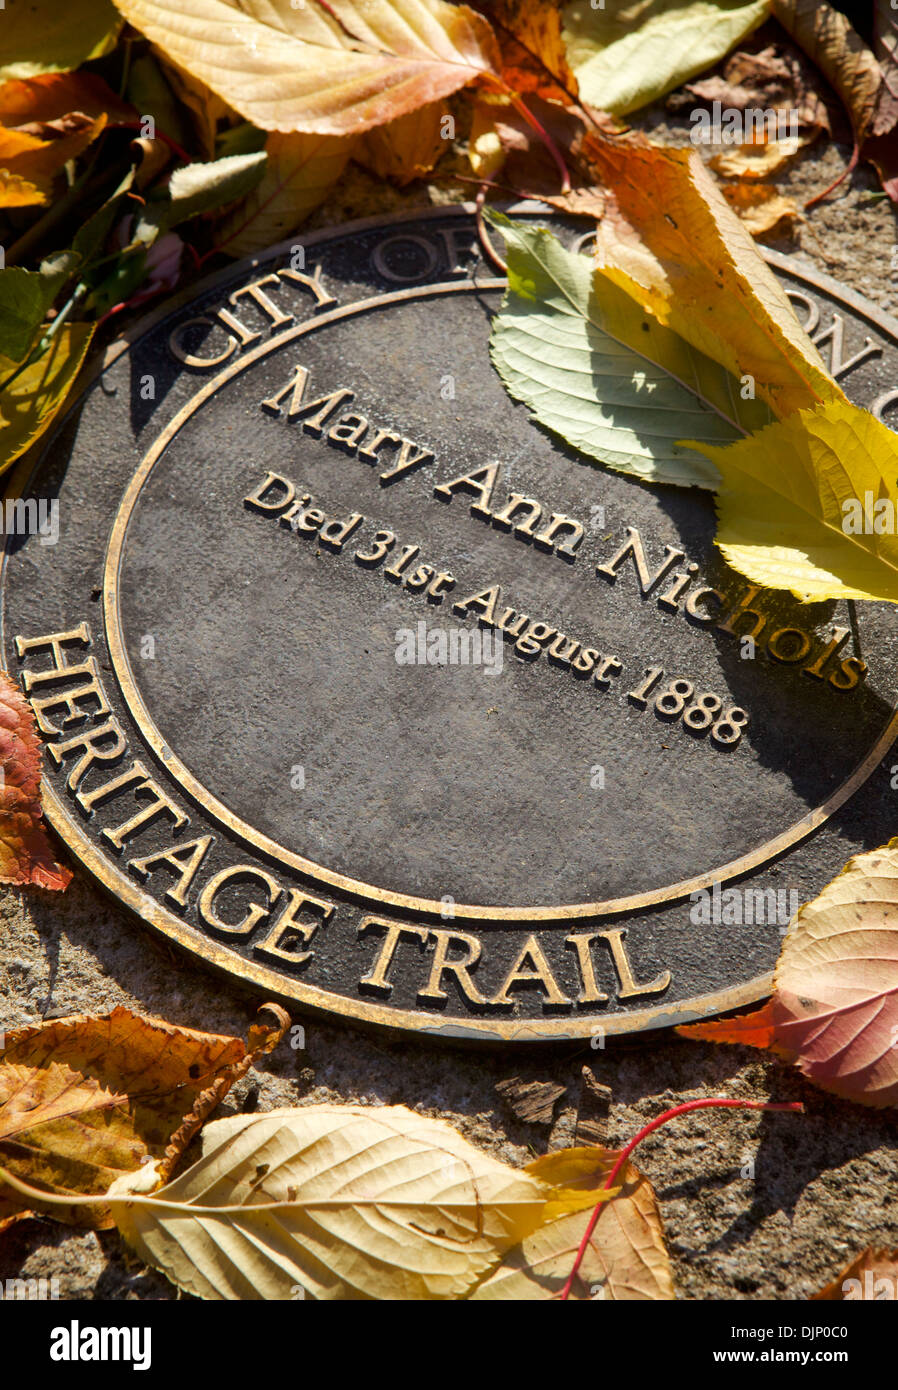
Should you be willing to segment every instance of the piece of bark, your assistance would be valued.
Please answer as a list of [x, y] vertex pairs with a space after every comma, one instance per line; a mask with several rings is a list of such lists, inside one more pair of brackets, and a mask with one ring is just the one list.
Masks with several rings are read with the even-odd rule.
[[496, 1083], [495, 1089], [511, 1108], [517, 1118], [529, 1123], [552, 1124], [556, 1102], [566, 1093], [566, 1087], [552, 1081], [526, 1081], [518, 1076]]

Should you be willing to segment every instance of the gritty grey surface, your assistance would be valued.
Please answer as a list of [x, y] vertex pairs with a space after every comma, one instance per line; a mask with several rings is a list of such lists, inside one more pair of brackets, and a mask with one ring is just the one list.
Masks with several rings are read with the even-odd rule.
[[[662, 1035], [591, 1051], [588, 1045], [567, 1045], [534, 1052], [462, 1051], [371, 1035], [305, 1018], [306, 1049], [294, 1052], [286, 1043], [236, 1087], [218, 1113], [314, 1101], [403, 1104], [450, 1121], [472, 1141], [513, 1164], [574, 1141], [582, 1064], [613, 1091], [604, 1142], [618, 1146], [661, 1110], [692, 1097], [716, 1095], [806, 1102], [806, 1117], [706, 1111], [675, 1121], [641, 1145], [637, 1161], [656, 1189], [682, 1299], [806, 1299], [867, 1244], [898, 1247], [893, 1116], [840, 1102], [812, 1088], [795, 1071], [750, 1050], [701, 1045]], [[5, 890], [0, 899], [0, 1025], [9, 1027], [76, 1012], [103, 1012], [120, 1003], [186, 1026], [243, 1035], [262, 1000], [207, 972], [161, 943], [105, 897], [79, 871], [66, 895]], [[898, 304], [898, 272], [890, 272], [892, 244], [898, 241], [892, 205], [868, 196], [877, 188], [872, 170], [862, 169], [800, 227], [795, 243], [775, 243], [891, 310]], [[57, 1276], [62, 1298], [74, 1299], [172, 1298], [171, 1285], [124, 1254], [116, 1233], [75, 1233], [45, 1220], [17, 1223], [0, 1241], [0, 1278]], [[519, 1122], [493, 1088], [509, 1076], [557, 1081], [569, 1087], [551, 1128]], [[845, 146], [827, 145], [806, 155], [776, 182], [800, 201], [829, 182], [848, 159]], [[358, 213], [359, 189], [374, 201], [378, 185], [354, 173], [319, 219]], [[395, 207], [395, 195], [384, 192], [383, 209]], [[363, 214], [382, 210], [370, 200]]]

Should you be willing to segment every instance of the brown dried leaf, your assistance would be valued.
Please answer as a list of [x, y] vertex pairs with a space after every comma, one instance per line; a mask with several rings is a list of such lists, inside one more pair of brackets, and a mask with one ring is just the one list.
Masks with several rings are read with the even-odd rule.
[[769, 235], [792, 235], [801, 216], [798, 206], [793, 199], [780, 194], [774, 186], [763, 183], [741, 183], [722, 186], [721, 190], [728, 203], [736, 212], [743, 224], [754, 237], [759, 238]]
[[731, 108], [743, 112], [748, 109], [796, 110], [799, 124], [811, 135], [821, 130], [829, 132], [830, 123], [826, 105], [813, 83], [815, 70], [799, 51], [783, 45], [769, 45], [758, 51], [737, 51], [728, 58], [721, 73], [687, 84], [684, 92], [709, 104], [719, 100], [722, 108]]
[[726, 177], [751, 180], [764, 179], [782, 168], [802, 150], [805, 141], [797, 137], [736, 145], [712, 157], [709, 162], [714, 171]]
[[[120, 1006], [104, 1016], [79, 1015], [7, 1031], [0, 1059], [0, 1163], [21, 1179], [60, 1194], [103, 1192], [119, 1175], [136, 1170], [147, 1157], [162, 1157], [174, 1132], [210, 1088], [216, 1104], [258, 1053], [258, 1038], [252, 1038], [249, 1050], [240, 1039], [177, 1027], [162, 1020], [146, 1018]], [[111, 1225], [106, 1209], [53, 1207], [49, 1213], [73, 1224]], [[0, 1217], [23, 1207], [22, 1198], [0, 1186]]]
[[823, 0], [770, 0], [774, 15], [822, 72], [841, 99], [849, 114], [857, 143], [861, 143], [873, 128], [882, 80], [882, 75], [874, 54], [867, 47], [844, 15]]

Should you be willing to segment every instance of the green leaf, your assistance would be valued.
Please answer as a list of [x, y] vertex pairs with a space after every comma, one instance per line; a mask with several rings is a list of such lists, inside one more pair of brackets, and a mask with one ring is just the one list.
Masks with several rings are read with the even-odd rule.
[[581, 100], [617, 115], [634, 111], [667, 93], [717, 61], [769, 16], [771, 0], [666, 0], [641, 0], [623, 6], [612, 0], [600, 9], [586, 0], [576, 0], [563, 8], [562, 23], [568, 62], [578, 81]]
[[510, 287], [492, 327], [491, 358], [511, 395], [529, 405], [538, 421], [589, 457], [647, 481], [715, 488], [719, 480], [717, 471], [690, 448], [677, 443], [685, 437], [722, 446], [769, 422], [772, 415], [762, 401], [741, 399], [739, 384], [728, 372], [643, 311], [639, 304], [582, 256], [566, 251], [550, 232], [516, 225], [494, 213], [488, 216], [506, 238]]
[[87, 60], [99, 57], [111, 50], [122, 20], [109, 0], [7, 0], [0, 18], [3, 57], [0, 63], [0, 81], [31, 78], [46, 73], [75, 69]]
[[134, 238], [150, 244], [162, 233], [187, 220], [245, 197], [261, 179], [265, 170], [267, 155], [263, 152], [229, 156], [210, 163], [196, 163], [178, 169], [172, 176], [164, 196], [148, 203], [138, 219], [134, 232]]
[[55, 294], [56, 284], [53, 278], [17, 267], [0, 270], [0, 353], [17, 364], [25, 358]]

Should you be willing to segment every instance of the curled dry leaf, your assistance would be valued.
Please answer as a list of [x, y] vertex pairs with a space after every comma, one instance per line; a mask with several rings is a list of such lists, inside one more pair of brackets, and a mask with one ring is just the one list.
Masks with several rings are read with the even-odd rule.
[[496, 70], [498, 50], [489, 22], [468, 8], [438, 0], [369, 0], [361, 7], [352, 0], [307, 0], [300, 6], [281, 0], [115, 0], [120, 11], [176, 64], [208, 87], [244, 117], [264, 129], [336, 135], [357, 134], [447, 96], [482, 74]]
[[679, 1027], [679, 1034], [701, 1040], [736, 1043], [770, 1050], [793, 1063], [815, 1084], [846, 1099], [877, 1107], [898, 1103], [898, 840], [893, 840], [885, 847], [854, 857], [814, 901], [800, 909], [787, 934], [776, 971], [773, 997], [763, 1008], [738, 1018]]
[[[252, 1030], [247, 1046], [238, 1038], [210, 1034], [147, 1018], [120, 1006], [105, 1016], [79, 1015], [7, 1031], [0, 1059], [0, 1162], [16, 1176], [62, 1195], [104, 1191], [114, 1178], [137, 1169], [149, 1157], [162, 1158], [175, 1130], [193, 1115], [198, 1124], [258, 1055], [281, 1037], [283, 1024], [260, 1035]], [[81, 1207], [52, 1207], [49, 1213], [73, 1222], [104, 1226], [113, 1224], [107, 1211]], [[16, 1193], [0, 1184], [0, 1215], [23, 1205]], [[181, 1152], [180, 1147], [166, 1157], [169, 1169]], [[186, 1144], [195, 1126], [181, 1136]]]
[[760, 239], [772, 234], [779, 236], [792, 235], [797, 222], [802, 220], [798, 206], [792, 198], [780, 194], [776, 187], [762, 182], [722, 185], [721, 192], [753, 237]]
[[629, 1162], [620, 1174], [620, 1186], [607, 1193], [602, 1190], [618, 1153], [600, 1148], [574, 1148], [546, 1155], [527, 1165], [525, 1172], [552, 1188], [540, 1225], [509, 1251], [470, 1296], [472, 1300], [550, 1301], [560, 1297], [595, 1205], [604, 1199], [605, 1204], [588, 1244], [569, 1298], [573, 1301], [607, 1301], [674, 1300], [675, 1293], [657, 1200], [649, 1181]]
[[732, 147], [711, 157], [709, 163], [716, 172], [726, 177], [750, 180], [763, 179], [778, 171], [800, 152], [804, 143], [799, 137], [778, 139], [755, 143], [747, 143]]
[[812, 1301], [898, 1301], [898, 1251], [894, 1250], [868, 1248], [848, 1263], [836, 1278], [813, 1296]]
[[149, 1193], [156, 1176], [149, 1170], [117, 1180], [107, 1194], [120, 1232], [141, 1258], [163, 1272], [177, 1287], [202, 1298], [266, 1300], [296, 1297], [393, 1300], [462, 1298], [509, 1247], [522, 1240], [540, 1222], [549, 1189], [535, 1177], [511, 1168], [473, 1147], [447, 1124], [401, 1107], [312, 1106], [220, 1120], [203, 1129], [203, 1157], [173, 1182], [139, 1201], [128, 1198]]
[[786, 49], [785, 45], [769, 45], [757, 51], [736, 51], [727, 60], [721, 72], [687, 85], [681, 105], [690, 104], [694, 97], [709, 104], [719, 100], [721, 107], [740, 111], [755, 110], [795, 111], [803, 132], [812, 135], [821, 130], [830, 131], [829, 116], [824, 102], [815, 87], [814, 78], [819, 82], [819, 74], [797, 49]]
[[607, 189], [606, 208], [597, 236], [597, 256], [606, 273], [659, 321], [739, 379], [752, 376], [757, 394], [780, 418], [820, 402], [845, 399], [795, 315], [788, 298], [734, 212], [728, 206], [696, 152], [657, 147], [635, 140], [608, 141], [588, 136], [588, 152]]
[[861, 142], [873, 130], [882, 78], [876, 58], [854, 29], [845, 14], [822, 0], [770, 0], [773, 14], [823, 73], [848, 110], [857, 142]]
[[0, 793], [0, 882], [18, 884], [34, 884], [41, 887], [60, 890], [65, 889], [71, 879], [71, 871], [57, 863], [42, 823], [40, 789], [40, 748], [31, 709], [15, 683], [5, 673], [0, 673]]

